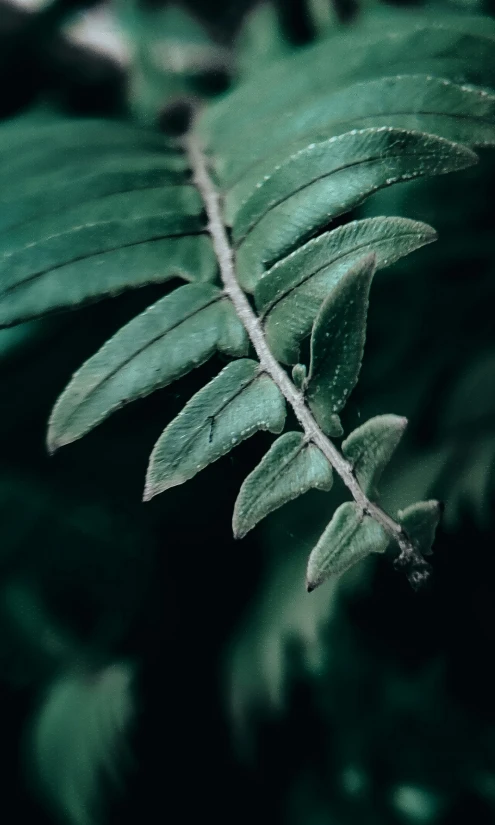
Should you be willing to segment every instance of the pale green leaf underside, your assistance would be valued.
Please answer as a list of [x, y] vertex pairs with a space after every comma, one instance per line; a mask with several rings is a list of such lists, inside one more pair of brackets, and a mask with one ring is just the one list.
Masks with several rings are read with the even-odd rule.
[[200, 470], [229, 452], [233, 447], [259, 430], [281, 433], [285, 422], [285, 400], [274, 382], [260, 370], [259, 364], [249, 359], [242, 359], [231, 363], [191, 399], [182, 411], [168, 426], [158, 440], [151, 454], [144, 495], [145, 501], [172, 487], [183, 483], [197, 474]]
[[436, 232], [426, 224], [399, 218], [379, 218], [351, 222], [311, 241], [281, 261], [265, 274], [256, 287], [255, 296], [257, 308], [262, 312], [266, 337], [272, 351], [277, 358], [284, 363], [293, 364], [299, 360], [299, 348], [301, 341], [309, 335], [316, 315], [324, 299], [338, 283], [347, 270], [367, 254], [375, 253], [377, 268], [388, 266], [403, 256], [436, 239]]
[[307, 571], [307, 588], [309, 592], [313, 590], [331, 576], [340, 575], [356, 563], [362, 560], [372, 552], [380, 553], [385, 552], [389, 542], [389, 538], [382, 527], [372, 518], [363, 514], [354, 502], [346, 502], [339, 507], [309, 557]]
[[414, 504], [398, 512], [398, 519], [410, 539], [420, 552], [424, 555], [430, 555], [436, 531], [440, 518], [441, 511], [439, 501], [431, 500]]
[[320, 426], [329, 435], [335, 435], [335, 424], [333, 416], [343, 408], [358, 379], [364, 350], [369, 292], [376, 266], [375, 255], [368, 255], [352, 267], [343, 277], [324, 302], [315, 321], [311, 339], [311, 361], [305, 396]]
[[245, 480], [240, 490], [235, 506], [233, 520], [234, 537], [241, 538], [268, 514], [293, 499], [313, 488], [328, 491], [332, 485], [332, 467], [316, 445], [307, 442], [302, 433], [288, 432], [276, 440], [261, 462]]
[[342, 452], [352, 465], [354, 473], [365, 495], [374, 495], [381, 476], [399, 443], [407, 424], [406, 418], [389, 414], [374, 417], [353, 431], [342, 444]]
[[132, 681], [134, 674], [132, 666], [125, 662], [110, 665], [96, 672], [76, 672], [63, 674], [50, 687], [35, 715], [30, 734], [30, 757], [35, 776], [48, 801], [59, 817], [76, 825], [93, 825], [96, 816], [101, 813], [101, 795], [102, 782], [108, 787], [109, 782], [120, 779], [121, 769], [125, 768], [129, 753], [125, 740], [132, 717]]
[[234, 237], [238, 245], [236, 258], [239, 278], [244, 288], [251, 292], [267, 267], [290, 252], [328, 222], [359, 204], [368, 196], [379, 189], [397, 182], [427, 175], [441, 174], [464, 168], [476, 162], [476, 155], [466, 148], [437, 137], [383, 127], [352, 132], [307, 147], [286, 160], [268, 176], [252, 194], [238, 213], [234, 225]]
[[171, 383], [210, 358], [217, 349], [233, 356], [246, 355], [249, 344], [246, 333], [231, 304], [216, 287], [206, 284], [191, 284], [179, 288], [150, 307], [117, 332], [74, 376], [55, 406], [50, 420], [47, 440], [50, 451], [80, 438], [120, 407]]
[[494, 145], [495, 137], [495, 97], [481, 90], [452, 83], [446, 80], [425, 75], [404, 75], [377, 79], [352, 85], [333, 94], [314, 98], [294, 110], [278, 114], [276, 118], [261, 121], [254, 119], [233, 149], [231, 144], [217, 145], [216, 149], [221, 159], [219, 169], [224, 185], [230, 188], [247, 175], [251, 181], [256, 175], [259, 181], [276, 163], [276, 154], [287, 154], [286, 146], [306, 139], [307, 143], [338, 135], [355, 128], [379, 127], [384, 125], [438, 135], [452, 141], [474, 146]]

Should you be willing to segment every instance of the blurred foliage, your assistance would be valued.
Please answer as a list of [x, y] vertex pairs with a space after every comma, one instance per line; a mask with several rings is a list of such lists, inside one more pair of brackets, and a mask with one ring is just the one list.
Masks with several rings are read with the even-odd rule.
[[[447, 179], [403, 185], [379, 194], [355, 215], [400, 214], [434, 224], [440, 241], [380, 275], [373, 287], [367, 351], [361, 381], [346, 414], [348, 428], [385, 409], [410, 418], [411, 425], [387, 477], [385, 503], [395, 508], [434, 494], [445, 502], [443, 529], [435, 548], [433, 580], [429, 591], [416, 596], [383, 558], [369, 563], [308, 597], [302, 586], [305, 558], [341, 491], [332, 491], [330, 500], [313, 493], [274, 514], [238, 546], [231, 539], [228, 520], [240, 482], [268, 445], [264, 435], [212, 467], [185, 490], [178, 488], [145, 507], [139, 501], [147, 454], [163, 426], [163, 410], [171, 418], [216, 369], [211, 363], [167, 390], [124, 410], [66, 453], [49, 460], [44, 449], [44, 427], [52, 401], [76, 367], [119, 327], [160, 294], [153, 286], [67, 318], [33, 322], [1, 333], [0, 632], [3, 805], [20, 819], [85, 825], [133, 822], [172, 816], [184, 823], [213, 814], [218, 822], [265, 820], [286, 825], [495, 823], [495, 682], [490, 654], [495, 639], [494, 560], [495, 351], [493, 337], [493, 193], [495, 162], [488, 155], [453, 184]], [[119, 46], [97, 48], [91, 19], [101, 26], [101, 10], [60, 0], [31, 11], [2, 0], [0, 11], [0, 114], [46, 120], [54, 110], [132, 116], [178, 128], [188, 112], [182, 101], [219, 94], [226, 85], [337, 26], [356, 25], [371, 6], [386, 21], [403, 4], [300, 2], [250, 4], [246, 2], [120, 3], [104, 7]], [[454, 11], [495, 13], [492, 1], [417, 4]]]

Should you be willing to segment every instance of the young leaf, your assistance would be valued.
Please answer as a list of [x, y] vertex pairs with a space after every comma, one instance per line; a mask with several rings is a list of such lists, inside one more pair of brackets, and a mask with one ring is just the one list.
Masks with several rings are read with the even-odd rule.
[[399, 443], [407, 424], [407, 418], [391, 415], [382, 415], [370, 419], [351, 433], [341, 446], [344, 455], [352, 465], [354, 473], [365, 495], [371, 495], [375, 493], [378, 482]]
[[211, 285], [190, 284], [175, 290], [128, 323], [91, 358], [76, 373], [56, 404], [50, 420], [48, 434], [48, 449], [52, 451], [81, 437], [123, 405], [164, 387], [206, 361], [218, 349], [230, 355], [246, 355], [248, 348], [247, 336], [230, 302], [219, 289]]
[[235, 538], [241, 538], [269, 513], [312, 488], [328, 491], [332, 485], [332, 468], [327, 460], [315, 445], [307, 442], [302, 434], [297, 432], [288, 432], [277, 439], [255, 470], [247, 477], [242, 486], [235, 505], [233, 520], [233, 529]]
[[436, 529], [440, 519], [441, 511], [440, 502], [431, 500], [414, 504], [398, 512], [398, 520], [405, 530], [409, 538], [420, 552], [424, 555], [430, 555]]
[[129, 751], [124, 738], [132, 718], [132, 683], [135, 669], [128, 663], [115, 663], [95, 672], [65, 672], [51, 684], [43, 702], [37, 710], [30, 734], [30, 757], [39, 786], [57, 815], [72, 825], [92, 825], [101, 815], [101, 784], [118, 779], [129, 758]]
[[339, 575], [372, 552], [380, 553], [385, 552], [389, 542], [389, 538], [382, 527], [372, 518], [363, 514], [354, 502], [347, 502], [338, 507], [332, 519], [312, 551], [308, 561], [306, 581], [308, 593], [312, 591], [331, 576]]
[[364, 258], [344, 276], [323, 304], [314, 325], [311, 341], [311, 362], [306, 391], [306, 398], [320, 426], [331, 436], [335, 433], [334, 415], [344, 407], [348, 397], [357, 382], [364, 350], [369, 291], [375, 270], [375, 256], [369, 255]]
[[258, 183], [237, 213], [233, 227], [233, 236], [237, 251], [237, 265], [244, 288], [252, 287], [267, 265], [287, 254], [331, 220], [357, 206], [371, 194], [381, 188], [403, 180], [444, 173], [465, 168], [475, 163], [478, 157], [470, 150], [439, 137], [385, 127], [353, 131], [318, 143], [312, 143], [284, 160]]
[[274, 355], [282, 362], [292, 364], [299, 360], [299, 343], [309, 335], [316, 315], [323, 301], [348, 269], [370, 252], [376, 255], [377, 268], [388, 266], [403, 256], [437, 239], [435, 231], [428, 225], [407, 219], [378, 217], [349, 223], [310, 241], [274, 266], [259, 281], [255, 290], [256, 307], [262, 312], [267, 340]]
[[300, 390], [304, 390], [305, 388], [307, 377], [307, 367], [303, 364], [295, 364], [292, 370], [292, 379], [294, 383]]
[[281, 393], [270, 377], [261, 371], [257, 363], [248, 359], [231, 362], [222, 372], [192, 398], [177, 417], [166, 428], [155, 445], [150, 458], [143, 500], [149, 500], [154, 496], [193, 477], [202, 469], [230, 451], [234, 446], [259, 430], [268, 430], [275, 433], [281, 433], [285, 420], [285, 401]]

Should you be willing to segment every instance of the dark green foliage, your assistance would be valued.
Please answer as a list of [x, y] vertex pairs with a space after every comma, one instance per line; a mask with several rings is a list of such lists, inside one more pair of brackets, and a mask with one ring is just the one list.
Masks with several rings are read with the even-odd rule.
[[[453, 554], [440, 530], [433, 601], [427, 593], [415, 602], [380, 554], [390, 539], [362, 507], [343, 500], [330, 463], [289, 409], [288, 431], [273, 441], [264, 433], [217, 462], [256, 430], [283, 431], [286, 404], [270, 373], [261, 369], [237, 313], [224, 291], [204, 209], [182, 144], [121, 121], [79, 121], [34, 114], [0, 128], [1, 323], [42, 318], [2, 333], [4, 487], [2, 517], [6, 567], [0, 598], [3, 661], [14, 682], [44, 688], [27, 747], [47, 803], [64, 822], [94, 825], [107, 779], [118, 773], [122, 743], [142, 691], [115, 627], [131, 614], [124, 583], [136, 576], [113, 519], [104, 528], [91, 510], [75, 516], [60, 496], [55, 507], [82, 530], [80, 551], [70, 529], [60, 542], [63, 572], [46, 550], [57, 530], [43, 530], [46, 496], [25, 490], [20, 510], [10, 505], [10, 465], [58, 477], [59, 485], [137, 510], [146, 452], [169, 421], [152, 454], [146, 496], [170, 489], [138, 517], [155, 528], [165, 569], [148, 601], [149, 625], [133, 643], [149, 648], [152, 747], [162, 755], [143, 769], [138, 802], [114, 817], [120, 823], [143, 819], [142, 799], [163, 803], [164, 763], [173, 754], [166, 795], [179, 797], [184, 821], [214, 809], [220, 823], [232, 817], [228, 791], [244, 802], [236, 815], [242, 823], [262, 814], [285, 825], [424, 822], [446, 825], [455, 794], [473, 794], [460, 810], [462, 821], [488, 819], [478, 800], [494, 799], [486, 767], [492, 748], [489, 726], [474, 723], [468, 707], [490, 708], [490, 677], [479, 673], [491, 644], [490, 535], [465, 526], [470, 513], [487, 529], [493, 507], [493, 353], [488, 341], [492, 244], [484, 204], [491, 203], [492, 171], [488, 152], [476, 171], [472, 150], [494, 143], [493, 21], [422, 12], [405, 18], [390, 8], [363, 14], [348, 30], [335, 24], [330, 38], [297, 54], [276, 28], [272, 6], [266, 5], [257, 20], [270, 20], [269, 42], [248, 45], [243, 66], [185, 16], [149, 12], [137, 37], [129, 103], [138, 120], [171, 128], [184, 96], [197, 100], [214, 78], [240, 65], [244, 83], [205, 113], [191, 131], [201, 136], [236, 260], [236, 273], [259, 313], [266, 342], [321, 425], [333, 437], [347, 436], [339, 448], [363, 494], [395, 516], [418, 555], [429, 555], [441, 509], [432, 496], [445, 498], [445, 527], [464, 525]], [[234, 718], [255, 737], [256, 725], [245, 714], [246, 698], [266, 710], [284, 694], [301, 721], [274, 755], [269, 729], [257, 760], [262, 789], [235, 785], [231, 751], [217, 766], [211, 741], [222, 740], [222, 721], [207, 690], [231, 632], [227, 658]], [[57, 619], [61, 592], [69, 603], [77, 586], [86, 609], [109, 617], [83, 637]], [[52, 412], [48, 440], [52, 449], [96, 432], [50, 461], [41, 456], [40, 422], [72, 372], [83, 361]], [[367, 255], [376, 259], [365, 357], [366, 290], [345, 293]], [[40, 317], [142, 286], [146, 288], [64, 320]], [[311, 697], [286, 690], [302, 672], [315, 690], [318, 717], [310, 715]], [[232, 527], [239, 538], [272, 514], [245, 542], [235, 548], [227, 538], [228, 513], [240, 486]], [[470, 676], [464, 696], [448, 696], [459, 669]], [[374, 140], [381, 156], [358, 162], [359, 143]], [[178, 384], [104, 422], [113, 412], [178, 380]], [[302, 583], [310, 547], [309, 589], [327, 580], [308, 600]], [[30, 545], [29, 581], [8, 566], [20, 565]], [[335, 146], [350, 150], [344, 168], [333, 168]], [[172, 488], [212, 463], [209, 471], [184, 490]], [[184, 794], [175, 776], [195, 779], [196, 794]], [[428, 182], [430, 174], [458, 168], [458, 178]], [[438, 636], [445, 672], [429, 658]], [[55, 600], [38, 580], [60, 579]], [[97, 539], [106, 530], [117, 547], [114, 553]], [[313, 1], [294, 5], [318, 11], [331, 3]], [[135, 564], [142, 562], [143, 543], [136, 540]], [[408, 415], [411, 430], [398, 448]], [[425, 181], [388, 185], [419, 176]], [[344, 570], [368, 558], [341, 580]], [[224, 367], [224, 357], [244, 359]], [[288, 62], [268, 64], [283, 53]]]
[[[144, 499], [185, 481], [258, 429], [283, 430], [286, 396], [305, 431], [304, 451], [280, 441], [244, 486], [234, 519], [236, 533], [243, 534], [267, 513], [313, 486], [328, 487], [329, 481], [313, 461], [332, 462], [362, 508], [392, 454], [396, 437], [374, 436], [357, 456], [354, 435], [343, 444], [361, 490], [356, 490], [344, 460], [324, 437], [343, 434], [339, 414], [358, 379], [364, 350], [369, 289], [373, 272], [434, 239], [434, 231], [424, 224], [394, 217], [354, 222], [324, 233], [326, 226], [378, 190], [398, 182], [463, 169], [478, 160], [469, 147], [493, 143], [495, 115], [492, 97], [483, 90], [456, 84], [462, 67], [473, 65], [486, 86], [491, 76], [484, 63], [490, 34], [466, 33], [454, 18], [444, 25], [418, 26], [412, 33], [398, 26], [397, 32], [340, 35], [267, 71], [264, 99], [247, 83], [205, 114], [185, 145], [117, 123], [83, 122], [44, 127], [52, 142], [47, 152], [40, 148], [34, 130], [8, 127], [2, 145], [16, 138], [21, 151], [14, 167], [4, 171], [5, 181], [20, 180], [15, 199], [7, 200], [1, 267], [3, 281], [0, 315], [6, 325], [101, 298], [128, 288], [179, 277], [198, 282], [217, 280], [217, 256], [224, 293], [213, 285], [187, 285], [159, 301], [115, 335], [76, 374], [53, 410], [48, 437], [50, 450], [80, 438], [123, 405], [168, 384], [220, 351], [235, 357], [247, 355], [249, 336], [260, 358], [260, 367], [251, 359], [226, 367], [168, 426], [152, 451]], [[297, 396], [264, 353], [264, 346], [282, 363], [299, 364], [301, 343], [311, 332], [311, 364], [296, 367]], [[390, 76], [390, 69], [399, 59], [398, 43], [406, 53], [414, 44], [426, 70]], [[353, 43], [352, 57], [336, 67], [333, 81], [322, 87], [320, 76], [327, 59]], [[263, 323], [263, 334], [248, 305], [244, 310], [238, 284], [252, 292]], [[202, 37], [184, 18], [176, 18], [181, 32], [203, 49]], [[211, 180], [198, 136], [202, 135], [219, 180]], [[225, 214], [217, 213], [215, 184], [225, 197]], [[285, 471], [281, 486], [270, 481], [280, 461]], [[232, 225], [232, 251], [219, 221]], [[439, 78], [426, 73], [437, 59], [442, 67]], [[445, 65], [452, 66], [452, 82], [444, 82]], [[349, 565], [339, 562], [328, 569], [340, 571]], [[76, 183], [67, 187], [68, 170]]]
[[65, 672], [53, 683], [36, 712], [30, 735], [36, 779], [42, 792], [62, 817], [79, 825], [89, 825], [101, 816], [98, 791], [102, 782], [110, 780], [115, 783], [119, 781], [119, 763], [128, 761], [125, 743], [133, 713], [131, 691], [135, 668], [128, 662], [118, 662], [96, 671], [81, 669]]

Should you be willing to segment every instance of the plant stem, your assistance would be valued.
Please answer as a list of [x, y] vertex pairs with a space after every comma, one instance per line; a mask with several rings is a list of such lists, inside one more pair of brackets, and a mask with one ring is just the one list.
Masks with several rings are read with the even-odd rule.
[[203, 199], [208, 219], [208, 228], [217, 258], [224, 290], [232, 302], [257, 354], [262, 369], [270, 376], [292, 408], [308, 440], [314, 443], [322, 452], [349, 490], [360, 509], [379, 523], [397, 543], [401, 552], [397, 562], [400, 566], [407, 565], [410, 569], [409, 578], [414, 587], [427, 577], [428, 566], [420, 552], [416, 549], [401, 526], [376, 504], [370, 501], [361, 489], [350, 464], [323, 432], [306, 404], [303, 394], [298, 390], [272, 353], [266, 341], [260, 321], [239, 284], [236, 277], [234, 255], [222, 217], [221, 196], [209, 174], [207, 158], [196, 136], [191, 132], [186, 138], [186, 146], [193, 173], [193, 179]]

